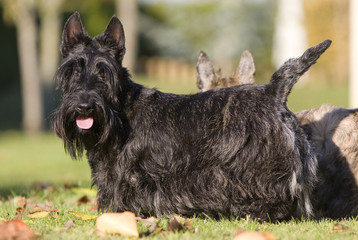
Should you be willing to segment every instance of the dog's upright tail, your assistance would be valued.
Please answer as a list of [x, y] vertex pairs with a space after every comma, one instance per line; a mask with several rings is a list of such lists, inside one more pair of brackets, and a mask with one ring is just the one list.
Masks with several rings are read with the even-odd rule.
[[267, 91], [272, 94], [276, 96], [277, 98], [282, 99], [282, 102], [286, 103], [288, 94], [289, 94], [293, 86], [298, 80], [316, 61], [321, 55], [331, 44], [331, 40], [327, 40], [323, 42], [306, 50], [301, 57], [295, 58], [290, 59], [283, 64], [272, 76], [270, 82], [267, 87]]

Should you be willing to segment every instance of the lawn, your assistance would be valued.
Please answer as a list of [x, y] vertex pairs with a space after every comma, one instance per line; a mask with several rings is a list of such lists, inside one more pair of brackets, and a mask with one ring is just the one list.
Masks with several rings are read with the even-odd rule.
[[[64, 153], [62, 141], [49, 132], [36, 136], [27, 136], [18, 131], [5, 131], [0, 133], [0, 221], [9, 220], [17, 216], [27, 224], [43, 239], [98, 239], [95, 230], [95, 220], [83, 220], [67, 212], [72, 211], [83, 214], [100, 215], [95, 209], [95, 188], [90, 190], [90, 171], [86, 159], [79, 161], [72, 161], [69, 156]], [[147, 238], [152, 239], [232, 239], [237, 229], [253, 231], [265, 231], [271, 233], [279, 239], [358, 239], [358, 221], [354, 219], [348, 219], [340, 221], [326, 220], [318, 221], [308, 220], [287, 222], [278, 224], [266, 223], [262, 224], [249, 219], [235, 219], [229, 220], [225, 219], [217, 221], [209, 219], [205, 220], [195, 218], [187, 220], [193, 226], [192, 230], [173, 232], [166, 232], [168, 220], [163, 218], [159, 226], [161, 228]], [[347, 88], [339, 86], [313, 86], [309, 87], [295, 87], [288, 100], [288, 105], [294, 112], [305, 108], [316, 107], [325, 103], [347, 106]], [[194, 82], [170, 83], [149, 81], [138, 77], [138, 82], [167, 92], [186, 93], [193, 93], [197, 91]], [[20, 214], [19, 208], [20, 196], [26, 197], [28, 206], [35, 204], [44, 204], [53, 210], [48, 216], [41, 218], [32, 218], [28, 216], [29, 207]], [[68, 229], [65, 225], [71, 218], [74, 222], [73, 226]], [[124, 237], [108, 236], [103, 239], [128, 239]], [[139, 222], [139, 229], [142, 233], [148, 229]], [[88, 202], [78, 201], [85, 196], [88, 198]]]
[[[21, 197], [17, 196], [4, 199], [0, 205], [0, 222], [6, 220], [15, 218], [16, 216], [23, 221], [38, 235], [43, 239], [99, 239], [97, 235], [96, 230], [96, 219], [86, 220], [82, 219], [80, 214], [84, 214], [92, 216], [97, 216], [101, 215], [95, 209], [93, 190], [75, 187], [69, 188], [58, 185], [54, 187], [49, 187], [43, 190], [37, 190], [28, 191], [25, 195], [27, 199], [27, 209], [21, 210], [18, 203], [21, 201]], [[176, 231], [167, 231], [169, 219], [163, 218], [156, 231], [146, 238], [155, 240], [160, 239], [168, 240], [181, 239], [225, 239], [229, 240], [233, 238], [237, 230], [248, 231], [267, 232], [273, 235], [278, 239], [339, 239], [356, 239], [358, 236], [358, 223], [356, 219], [348, 219], [340, 221], [326, 220], [317, 221], [311, 220], [293, 220], [277, 224], [269, 223], [259, 223], [248, 218], [244, 219], [224, 219], [220, 220], [204, 219], [200, 219], [195, 218], [180, 220], [183, 225], [185, 222], [190, 224], [190, 228]], [[36, 204], [48, 206], [50, 212], [47, 216], [35, 218], [29, 214], [31, 204]], [[139, 233], [145, 233], [149, 228], [138, 221], [138, 227]], [[102, 239], [127, 239], [129, 238], [116, 235], [111, 235], [99, 238]], [[81, 199], [85, 196], [88, 196], [89, 202], [80, 203], [79, 199]], [[72, 219], [73, 225], [67, 228], [66, 225]]]
[[33, 185], [43, 185], [55, 183], [76, 183], [90, 185], [90, 171], [86, 160], [78, 161], [71, 161], [71, 158], [64, 152], [62, 141], [56, 137], [51, 133], [47, 133], [37, 136], [27, 136], [19, 132], [11, 131], [0, 133], [0, 163], [2, 167], [0, 167], [0, 194], [7, 194], [12, 191]]

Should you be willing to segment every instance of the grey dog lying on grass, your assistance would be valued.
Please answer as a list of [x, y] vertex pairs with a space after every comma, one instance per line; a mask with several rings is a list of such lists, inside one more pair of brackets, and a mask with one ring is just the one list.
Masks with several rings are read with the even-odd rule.
[[[314, 211], [317, 217], [323, 217], [338, 218], [349, 217], [358, 215], [358, 115], [358, 109], [350, 109], [329, 105], [322, 105], [321, 107], [300, 111], [295, 114], [306, 134], [317, 157], [319, 166], [318, 171], [319, 181], [314, 191], [313, 198]], [[222, 77], [220, 70], [216, 71], [207, 55], [203, 52], [200, 53], [197, 65], [197, 82], [198, 88], [202, 91], [248, 83], [255, 84], [255, 68], [252, 55], [246, 50], [242, 55], [239, 65], [232, 77]]]

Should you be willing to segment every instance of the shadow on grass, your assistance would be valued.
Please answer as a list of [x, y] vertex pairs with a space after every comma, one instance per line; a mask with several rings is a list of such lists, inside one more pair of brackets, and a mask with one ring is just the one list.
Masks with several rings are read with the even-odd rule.
[[91, 186], [90, 182], [80, 183], [71, 183], [73, 182], [65, 183], [61, 183], [39, 182], [35, 182], [37, 183], [18, 185], [9, 185], [0, 188], [0, 200], [2, 199], [6, 199], [17, 196], [23, 196], [27, 198], [38, 194], [41, 192], [50, 191], [56, 191], [60, 189], [83, 188], [91, 188]]

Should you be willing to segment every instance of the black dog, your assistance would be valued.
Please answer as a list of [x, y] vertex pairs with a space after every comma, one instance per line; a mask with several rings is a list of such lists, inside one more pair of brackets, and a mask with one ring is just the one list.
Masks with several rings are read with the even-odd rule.
[[65, 147], [73, 158], [80, 158], [85, 150], [91, 167], [93, 184], [98, 186], [97, 204], [101, 210], [121, 211], [128, 210], [145, 216], [152, 215], [160, 216], [178, 213], [185, 216], [214, 217], [241, 217], [249, 214], [254, 218], [276, 221], [311, 215], [312, 210], [309, 196], [315, 183], [317, 162], [303, 133], [294, 115], [286, 106], [286, 98], [295, 82], [319, 57], [330, 46], [330, 41], [326, 41], [306, 51], [301, 58], [288, 60], [273, 76], [268, 85], [245, 85], [209, 91], [193, 95], [178, 95], [162, 93], [154, 89], [149, 89], [132, 82], [126, 69], [121, 65], [125, 51], [125, 43], [123, 27], [117, 18], [113, 17], [103, 33], [91, 39], [84, 29], [78, 13], [74, 13], [66, 23], [63, 33], [61, 48], [63, 60], [56, 77], [63, 94], [63, 103], [54, 114], [53, 123], [54, 130], [64, 141]]

